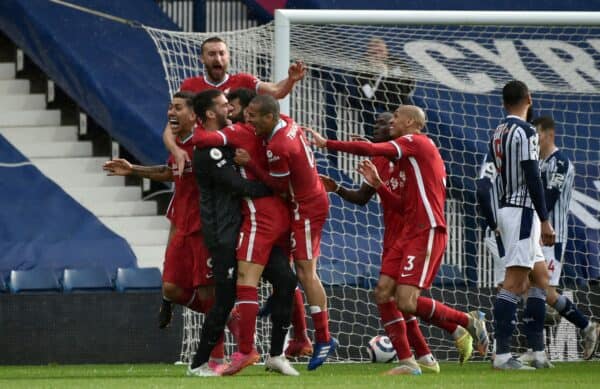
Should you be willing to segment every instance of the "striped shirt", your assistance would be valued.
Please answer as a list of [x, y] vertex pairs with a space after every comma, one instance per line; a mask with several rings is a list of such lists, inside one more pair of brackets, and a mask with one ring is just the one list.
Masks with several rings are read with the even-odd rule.
[[534, 208], [527, 186], [525, 176], [521, 162], [531, 160], [539, 160], [539, 148], [538, 135], [534, 127], [517, 116], [509, 115], [495, 130], [489, 145], [490, 152], [494, 157], [494, 164], [501, 177], [501, 188], [503, 194], [500, 199], [502, 206], [508, 206]]
[[568, 214], [573, 186], [575, 171], [573, 164], [569, 160], [560, 150], [556, 149], [551, 155], [541, 162], [541, 172], [548, 205], [548, 199], [552, 194], [548, 192], [556, 192], [554, 195], [558, 195], [557, 199], [552, 209], [549, 209], [549, 220], [555, 231], [557, 243], [566, 243], [568, 232]]

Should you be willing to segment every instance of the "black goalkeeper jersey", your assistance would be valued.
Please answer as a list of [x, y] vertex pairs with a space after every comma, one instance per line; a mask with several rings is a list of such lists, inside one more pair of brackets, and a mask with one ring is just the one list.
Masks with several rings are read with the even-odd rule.
[[242, 218], [240, 205], [242, 197], [261, 197], [273, 195], [271, 191], [265, 184], [258, 181], [250, 181], [243, 178], [239, 173], [233, 161], [234, 151], [228, 147], [213, 147], [194, 150], [193, 166], [200, 192], [200, 212], [202, 223], [202, 231], [205, 243], [209, 250], [224, 245], [236, 245]]

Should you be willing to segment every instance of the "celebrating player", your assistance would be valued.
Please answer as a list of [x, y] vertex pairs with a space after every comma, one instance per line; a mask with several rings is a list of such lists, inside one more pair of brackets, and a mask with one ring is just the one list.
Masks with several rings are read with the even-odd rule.
[[525, 327], [528, 343], [535, 353], [534, 367], [539, 368], [551, 367], [544, 350], [543, 326], [544, 322], [547, 279], [547, 272], [540, 244], [540, 229], [542, 242], [546, 245], [554, 245], [555, 233], [549, 221], [538, 164], [539, 160], [539, 150], [538, 137], [534, 127], [525, 121], [527, 112], [532, 103], [531, 95], [526, 85], [519, 81], [512, 81], [503, 86], [503, 103], [508, 115], [494, 131], [489, 147], [495, 166], [501, 177], [500, 188], [502, 194], [497, 215], [498, 232], [505, 250], [505, 261], [506, 274], [494, 306], [496, 345], [496, 356], [493, 364], [494, 368], [502, 370], [526, 370], [534, 368], [524, 365], [510, 353], [511, 340], [516, 324], [516, 314], [517, 306], [522, 294], [528, 292], [527, 305], [524, 315]]
[[[237, 247], [238, 275], [237, 282], [237, 306], [240, 322], [240, 328], [238, 341], [239, 352], [235, 354], [232, 363], [222, 374], [226, 375], [237, 374], [259, 356], [253, 346], [258, 305], [258, 284], [268, 261], [270, 253], [274, 245], [289, 247], [290, 222], [286, 204], [280, 196], [268, 196], [254, 199], [244, 198], [242, 208], [243, 220]], [[194, 144], [198, 147], [210, 145], [226, 144], [232, 147], [242, 148], [266, 170], [268, 167], [265, 147], [262, 140], [256, 136], [253, 127], [238, 123], [214, 132], [200, 131], [194, 137]], [[285, 335], [290, 319], [293, 292], [296, 288], [294, 284], [290, 290], [274, 290], [271, 318], [274, 323], [286, 322], [285, 327], [271, 333], [275, 338], [272, 342], [271, 355], [266, 362], [267, 369], [275, 370], [287, 375], [299, 375], [282, 354]], [[241, 175], [250, 180], [256, 179], [253, 174], [242, 167], [240, 171]], [[289, 296], [289, 301], [283, 300], [276, 295]], [[211, 142], [211, 138], [216, 139], [217, 142]]]
[[[201, 49], [201, 61], [204, 66], [204, 75], [184, 79], [179, 90], [197, 93], [209, 89], [217, 89], [227, 93], [238, 88], [248, 88], [254, 90], [259, 94], [265, 94], [284, 99], [296, 83], [304, 77], [306, 69], [302, 61], [297, 61], [290, 66], [288, 72], [288, 78], [275, 83], [261, 81], [254, 76], [246, 73], [229, 74], [230, 56], [226, 43], [220, 37], [211, 37], [202, 42]], [[177, 164], [181, 168], [186, 160], [190, 161], [188, 155], [178, 148], [171, 133], [165, 127], [163, 138], [167, 148], [175, 157]]]
[[262, 180], [278, 192], [286, 194], [289, 198], [289, 205], [292, 222], [291, 234], [292, 250], [297, 274], [306, 294], [315, 331], [316, 340], [312, 356], [308, 365], [309, 371], [320, 367], [337, 346], [337, 340], [331, 337], [329, 331], [326, 294], [316, 271], [316, 261], [319, 254], [322, 229], [328, 214], [329, 201], [325, 190], [318, 176], [314, 157], [301, 128], [290, 118], [280, 115], [278, 102], [271, 96], [259, 95], [253, 99], [246, 111], [247, 122], [255, 127], [256, 134], [266, 140], [266, 154], [268, 162], [268, 172], [263, 169], [253, 160], [248, 161], [248, 167]]
[[[166, 301], [161, 310], [161, 323], [166, 325], [170, 322], [171, 302], [186, 306], [192, 310], [206, 314], [210, 309], [214, 301], [214, 292], [211, 259], [202, 237], [202, 227], [198, 200], [199, 194], [191, 163], [188, 162], [180, 179], [174, 181], [175, 189], [167, 214], [174, 231], [170, 236], [163, 267], [163, 297]], [[189, 92], [177, 92], [173, 97], [168, 110], [169, 127], [177, 139], [178, 145], [191, 155], [193, 148], [192, 139], [196, 116], [193, 110], [192, 100], [193, 94]], [[134, 165], [123, 159], [117, 159], [106, 162], [103, 167], [111, 175], [125, 176], [134, 175], [158, 181], [172, 181], [178, 173], [172, 154], [165, 165], [149, 167]], [[223, 369], [224, 347], [222, 338], [211, 354], [209, 366], [212, 370], [219, 371]]]
[[[398, 185], [394, 193], [381, 181], [374, 164], [368, 160], [362, 161], [358, 170], [381, 197], [382, 201], [390, 205], [403, 216], [401, 233], [387, 253], [389, 257], [382, 262], [387, 268], [380, 271], [390, 277], [381, 278], [378, 287], [379, 301], [389, 303], [379, 305], [380, 313], [389, 333], [396, 334], [392, 337], [400, 362], [399, 366], [389, 371], [388, 374], [420, 374], [421, 370], [411, 353], [406, 335], [406, 324], [402, 318], [403, 314], [415, 315], [453, 334], [461, 325], [476, 339], [478, 351], [485, 356], [489, 342], [482, 313], [475, 311], [468, 314], [449, 307], [435, 300], [420, 296], [420, 290], [431, 286], [442, 260], [447, 241], [446, 225], [444, 213], [445, 189], [445, 168], [438, 150], [433, 141], [421, 132], [426, 121], [424, 112], [418, 106], [400, 106], [394, 113], [391, 132], [393, 141], [375, 144], [362, 141], [347, 142], [327, 140], [311, 129], [316, 146], [360, 155], [383, 156], [396, 162]], [[388, 302], [394, 297], [398, 309]]]
[[[215, 305], [206, 318], [197, 352], [188, 371], [189, 375], [208, 376], [217, 375], [207, 367], [208, 357], [223, 328], [235, 301], [236, 289], [236, 250], [242, 217], [240, 206], [242, 197], [246, 198], [249, 213], [252, 209], [252, 198], [270, 196], [271, 192], [263, 183], [244, 179], [237, 171], [233, 162], [233, 150], [227, 147], [197, 148], [194, 154], [194, 169], [200, 192], [200, 210], [203, 220], [203, 232], [204, 240], [213, 257], [213, 269], [215, 281]], [[286, 374], [295, 370], [281, 357], [285, 335], [289, 325], [292, 299], [297, 280], [290, 267], [287, 253], [282, 249], [273, 247], [269, 255], [265, 246], [261, 246], [264, 257], [260, 257], [263, 263], [269, 262], [264, 269], [263, 276], [274, 285], [274, 297], [281, 312], [272, 314], [273, 327], [271, 349], [274, 354], [267, 362], [268, 367]], [[217, 90], [208, 90], [198, 94], [194, 99], [194, 108], [203, 124], [196, 132], [214, 131], [226, 125], [230, 106], [222, 91]], [[231, 368], [223, 374], [233, 374], [245, 367], [258, 361], [259, 357], [250, 340], [250, 351], [246, 353], [233, 353]], [[249, 234], [246, 253], [257, 255], [250, 246], [255, 243], [260, 244], [264, 242], [251, 235], [255, 232], [251, 212], [242, 232]], [[242, 313], [257, 306], [250, 301], [240, 300]], [[243, 335], [239, 334], [241, 344], [248, 344], [246, 330]], [[274, 220], [285, 226], [285, 218]], [[240, 325], [248, 328], [251, 324], [240, 321]], [[241, 287], [243, 293], [248, 290]], [[285, 372], [283, 366], [288, 368]]]
[[[384, 234], [382, 259], [382, 271], [378, 287], [375, 290], [375, 299], [381, 312], [398, 311], [393, 302], [381, 299], [381, 291], [386, 284], [395, 280], [383, 272], [389, 266], [383, 262], [388, 259], [388, 253], [392, 245], [401, 232], [402, 224], [401, 215], [394, 210], [389, 204], [382, 202], [382, 209], [385, 229]], [[406, 323], [408, 342], [415, 351], [417, 362], [423, 371], [439, 372], [439, 364], [433, 356], [429, 347], [420, 329], [416, 316], [406, 315], [404, 319]], [[320, 176], [327, 191], [334, 192], [349, 202], [360, 205], [365, 205], [377, 191], [368, 184], [364, 182], [358, 190], [349, 190], [338, 184], [330, 177]], [[374, 157], [373, 162], [384, 184], [392, 191], [397, 174], [396, 163], [384, 157]], [[387, 111], [377, 116], [373, 132], [373, 141], [377, 143], [390, 141], [390, 128], [393, 115]], [[456, 344], [465, 344], [464, 348], [458, 348], [462, 351], [460, 356], [461, 362], [468, 358], [472, 349], [472, 337], [460, 326], [464, 334]], [[389, 325], [394, 325], [393, 321], [389, 323], [383, 322], [385, 331]], [[395, 334], [388, 332], [388, 335], [392, 340]], [[396, 314], [397, 318], [402, 318]]]

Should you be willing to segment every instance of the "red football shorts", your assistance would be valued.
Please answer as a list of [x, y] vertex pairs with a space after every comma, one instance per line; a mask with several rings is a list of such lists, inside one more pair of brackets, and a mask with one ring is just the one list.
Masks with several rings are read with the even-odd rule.
[[252, 262], [264, 266], [267, 264], [273, 247], [275, 245], [281, 246], [285, 249], [289, 240], [289, 222], [287, 218], [287, 213], [282, 213], [283, 218], [274, 215], [273, 218], [267, 219], [263, 217], [249, 216], [244, 218], [240, 231], [236, 254], [238, 260]]
[[185, 289], [190, 288], [195, 288], [199, 286], [213, 285], [212, 265], [209, 250], [205, 247], [201, 231], [186, 235], [175, 233], [170, 242], [166, 251], [163, 272], [163, 282], [171, 283]]
[[433, 282], [440, 266], [443, 258], [447, 243], [447, 232], [443, 229], [431, 229], [425, 230], [415, 235], [409, 239], [397, 241], [392, 247], [384, 251], [382, 262], [381, 273], [396, 279], [397, 284], [413, 285], [422, 289], [428, 289]]
[[325, 218], [300, 218], [302, 219], [292, 221], [291, 234], [290, 238], [291, 246], [291, 250], [294, 260], [310, 260], [317, 259], [320, 253], [320, 244], [323, 227], [326, 220]]

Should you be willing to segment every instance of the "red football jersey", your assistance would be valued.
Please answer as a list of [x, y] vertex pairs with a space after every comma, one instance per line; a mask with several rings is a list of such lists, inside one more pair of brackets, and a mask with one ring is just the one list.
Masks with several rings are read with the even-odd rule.
[[281, 120], [267, 140], [266, 152], [270, 175], [274, 177], [284, 177], [289, 176], [290, 183], [289, 188], [290, 199], [294, 204], [294, 211], [296, 220], [299, 213], [307, 215], [316, 214], [320, 215], [328, 210], [328, 198], [324, 187], [318, 175], [315, 158], [302, 128], [289, 117], [281, 115]]
[[444, 164], [438, 149], [432, 140], [424, 134], [411, 134], [397, 138], [390, 142], [398, 149], [397, 173], [398, 185], [401, 202], [401, 213], [404, 217], [404, 227], [410, 229], [407, 233], [419, 231], [425, 229], [439, 227], [446, 227], [444, 211], [444, 206], [446, 195], [446, 173]]
[[[404, 216], [397, 211], [393, 205], [382, 199], [381, 204], [383, 216], [384, 233], [383, 244], [384, 248], [390, 247], [400, 236], [403, 225]], [[395, 194], [402, 196], [402, 189], [399, 180], [399, 168], [398, 164], [391, 161], [388, 158], [379, 156], [372, 159], [372, 161], [376, 167], [379, 175], [384, 184]]]
[[261, 83], [259, 79], [247, 73], [238, 73], [236, 74], [226, 74], [224, 80], [219, 83], [215, 84], [207, 80], [206, 76], [204, 75], [188, 78], [183, 81], [180, 87], [180, 91], [189, 91], [194, 93], [198, 93], [210, 89], [217, 89], [223, 91], [226, 95], [229, 91], [241, 88], [248, 88], [257, 91], [258, 84]]
[[[249, 154], [252, 160], [263, 170], [268, 171], [268, 164], [266, 154], [266, 147], [263, 140], [256, 136], [254, 128], [248, 124], [237, 123], [213, 132], [202, 129], [196, 131], [192, 142], [198, 147], [205, 147], [228, 146], [245, 149]], [[282, 212], [286, 212], [287, 207], [281, 196], [271, 196], [251, 199], [247, 198], [242, 203], [242, 212], [245, 217], [253, 213], [260, 217], [272, 218], [272, 216]], [[257, 180], [256, 175], [250, 170], [240, 166], [240, 172], [243, 177], [252, 180]], [[288, 224], [280, 226], [287, 230]]]
[[[192, 162], [186, 161], [184, 171], [182, 176], [174, 180], [175, 187], [173, 196], [167, 212], [167, 216], [175, 226], [179, 233], [188, 234], [192, 233], [201, 229], [201, 225], [199, 205], [200, 196], [196, 180], [192, 168]], [[192, 135], [182, 141], [177, 138], [177, 145], [188, 153], [191, 159], [193, 156], [193, 150]], [[178, 168], [172, 155], [170, 155], [167, 161], [167, 165], [171, 168], [174, 176], [178, 177]]]

